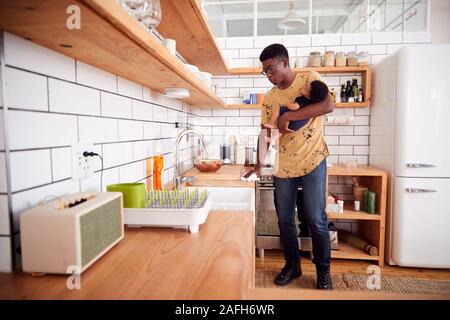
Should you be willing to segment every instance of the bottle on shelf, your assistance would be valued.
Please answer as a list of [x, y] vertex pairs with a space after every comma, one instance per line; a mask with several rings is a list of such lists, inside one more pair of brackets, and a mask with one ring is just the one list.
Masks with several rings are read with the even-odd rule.
[[345, 84], [342, 84], [341, 88], [340, 97], [341, 103], [346, 103], [348, 101], [346, 95]]
[[164, 158], [160, 150], [160, 149], [159, 145], [155, 145], [155, 152], [153, 158], [153, 190], [163, 190], [162, 179], [162, 173], [164, 165]]
[[352, 96], [352, 94], [351, 81], [349, 80], [348, 79], [345, 91], [346, 101], [347, 102], [351, 102], [350, 100], [352, 99], [350, 99]]
[[361, 87], [360, 86], [359, 91], [358, 98], [359, 102], [363, 102], [363, 92]]
[[357, 79], [355, 78], [353, 78], [352, 89], [352, 95], [354, 99], [355, 102], [358, 102], [358, 99], [359, 93]]

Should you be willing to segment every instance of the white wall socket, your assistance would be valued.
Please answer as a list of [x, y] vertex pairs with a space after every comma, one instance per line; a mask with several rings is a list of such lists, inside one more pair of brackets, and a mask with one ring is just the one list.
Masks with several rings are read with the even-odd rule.
[[71, 146], [72, 154], [72, 180], [79, 180], [90, 177], [94, 174], [94, 157], [83, 157], [83, 151], [94, 152], [94, 147], [92, 143], [76, 143]]

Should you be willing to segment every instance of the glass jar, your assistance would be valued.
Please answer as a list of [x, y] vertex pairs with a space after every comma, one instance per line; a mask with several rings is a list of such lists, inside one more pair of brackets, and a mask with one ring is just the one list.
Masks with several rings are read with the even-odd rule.
[[345, 52], [337, 52], [336, 54], [335, 63], [336, 67], [345, 67], [347, 64], [347, 59], [344, 53]]
[[347, 58], [347, 66], [358, 66], [358, 60], [357, 53], [355, 52], [349, 52]]
[[369, 53], [366, 51], [362, 51], [364, 52], [360, 52], [358, 56], [358, 62], [359, 66], [368, 66], [369, 64]]
[[312, 52], [310, 53], [309, 62], [309, 67], [321, 67], [321, 56], [320, 52]]
[[335, 56], [334, 51], [327, 51], [325, 52], [324, 65], [326, 67], [334, 67], [335, 65]]

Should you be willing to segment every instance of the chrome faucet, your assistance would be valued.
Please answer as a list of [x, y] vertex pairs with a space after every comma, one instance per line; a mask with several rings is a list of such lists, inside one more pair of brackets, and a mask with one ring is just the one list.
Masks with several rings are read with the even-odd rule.
[[175, 189], [176, 189], [185, 182], [191, 182], [195, 181], [196, 177], [189, 177], [181, 176], [179, 158], [179, 145], [183, 137], [192, 134], [199, 136], [201, 140], [206, 153], [207, 158], [210, 158], [210, 154], [205, 140], [202, 134], [198, 130], [188, 128], [180, 133], [177, 137], [175, 145], [175, 175], [173, 181], [173, 185]]

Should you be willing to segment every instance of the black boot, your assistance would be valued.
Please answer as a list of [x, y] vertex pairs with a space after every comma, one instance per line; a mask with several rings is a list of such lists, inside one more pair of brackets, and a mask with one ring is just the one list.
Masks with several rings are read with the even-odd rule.
[[301, 276], [302, 274], [300, 263], [300, 261], [287, 261], [281, 272], [277, 275], [274, 281], [275, 285], [283, 286], [289, 284], [292, 280]]
[[330, 272], [330, 266], [328, 265], [324, 265], [320, 266], [316, 265], [317, 279], [317, 289], [330, 290], [332, 290], [332, 282]]

